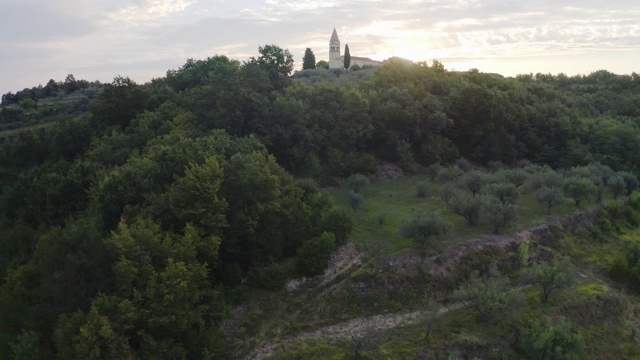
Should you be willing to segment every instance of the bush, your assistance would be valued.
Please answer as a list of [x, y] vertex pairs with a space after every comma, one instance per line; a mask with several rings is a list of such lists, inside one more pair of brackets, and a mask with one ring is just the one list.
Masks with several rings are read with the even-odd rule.
[[314, 276], [322, 274], [327, 267], [332, 254], [335, 250], [336, 246], [335, 236], [331, 233], [325, 232], [318, 237], [307, 240], [298, 250], [297, 267], [300, 274], [306, 276]]
[[458, 168], [464, 172], [468, 172], [472, 170], [473, 170], [473, 166], [469, 161], [464, 158], [460, 158], [456, 160], [455, 163]]
[[530, 326], [525, 335], [521, 352], [526, 358], [543, 360], [550, 359], [582, 359], [584, 355], [585, 342], [581, 335], [572, 331], [572, 324], [564, 319], [553, 321], [549, 318], [544, 318], [544, 321], [534, 321]]
[[514, 290], [509, 290], [509, 280], [501, 274], [493, 264], [485, 276], [480, 276], [477, 270], [474, 272], [468, 281], [455, 291], [453, 297], [458, 300], [469, 301], [471, 307], [477, 310], [480, 321], [494, 321], [508, 314], [510, 310], [514, 310], [524, 305], [524, 298], [522, 294]]
[[464, 172], [457, 167], [451, 167], [449, 168], [445, 168], [439, 171], [438, 176], [437, 174], [436, 180], [440, 183], [448, 183], [453, 182], [457, 180], [464, 175]]
[[363, 200], [363, 195], [356, 192], [352, 190], [348, 195], [348, 200], [347, 198], [348, 203], [353, 210], [356, 211], [359, 207], [361, 204]]
[[612, 192], [614, 199], [617, 199], [618, 196], [625, 193], [626, 189], [626, 183], [622, 175], [618, 174], [615, 174], [609, 179], [608, 184]]
[[370, 181], [368, 177], [362, 174], [354, 174], [347, 179], [347, 183], [350, 188], [355, 192], [358, 193], [368, 185], [370, 184]]
[[425, 172], [428, 177], [431, 181], [435, 181], [439, 173], [443, 168], [440, 164], [436, 163], [432, 164], [427, 167]]
[[343, 244], [346, 240], [354, 225], [354, 220], [352, 214], [349, 213], [348, 210], [341, 207], [333, 207], [331, 210], [323, 214], [320, 220], [320, 227], [323, 232], [330, 232], [334, 234], [338, 246]]

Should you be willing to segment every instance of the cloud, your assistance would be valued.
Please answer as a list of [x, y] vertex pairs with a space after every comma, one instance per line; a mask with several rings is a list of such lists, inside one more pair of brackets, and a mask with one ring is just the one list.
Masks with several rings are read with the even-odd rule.
[[117, 24], [122, 23], [132, 26], [140, 25], [142, 23], [166, 18], [173, 14], [182, 12], [197, 1], [193, 0], [138, 0], [109, 13], [108, 17], [110, 21]]
[[626, 0], [541, 0], [534, 2], [494, 0], [244, 0], [0, 0], [0, 31], [7, 36], [0, 39], [0, 51], [11, 56], [0, 56], [0, 93], [45, 82], [50, 78], [62, 80], [67, 73], [108, 82], [117, 74], [128, 75], [140, 82], [163, 75], [168, 69], [180, 67], [187, 58], [201, 58], [221, 54], [241, 60], [257, 55], [258, 45], [275, 44], [290, 50], [299, 65], [306, 47], [312, 47], [318, 60], [328, 59], [328, 42], [332, 29], [336, 27], [343, 45], [349, 44], [352, 55], [383, 59], [396, 55], [415, 60], [437, 59], [455, 62], [456, 66], [492, 67], [494, 63], [542, 66], [541, 59], [551, 59], [549, 64], [568, 66], [561, 58], [580, 59], [593, 68], [607, 67], [606, 54], [615, 54], [618, 68], [638, 71], [636, 58], [631, 55], [640, 51], [640, 3]]

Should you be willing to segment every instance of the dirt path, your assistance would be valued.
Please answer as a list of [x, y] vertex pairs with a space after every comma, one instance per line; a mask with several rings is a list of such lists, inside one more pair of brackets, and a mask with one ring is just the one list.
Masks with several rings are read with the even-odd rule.
[[418, 255], [407, 255], [393, 256], [386, 259], [386, 265], [392, 267], [407, 264], [412, 264], [423, 263], [429, 268], [434, 276], [439, 276], [444, 277], [452, 270], [463, 257], [470, 253], [475, 252], [482, 251], [488, 248], [496, 248], [503, 249], [514, 244], [518, 245], [528, 240], [533, 237], [541, 234], [548, 230], [549, 226], [545, 224], [528, 228], [512, 234], [504, 235], [492, 235], [477, 239], [468, 240], [463, 243], [452, 245], [446, 248], [436, 255], [426, 257]]
[[[285, 348], [294, 341], [312, 339], [326, 339], [331, 340], [348, 339], [352, 337], [360, 338], [378, 331], [391, 329], [396, 327], [413, 325], [421, 320], [428, 312], [423, 310], [413, 312], [396, 314], [378, 315], [362, 318], [357, 318], [352, 320], [322, 327], [315, 330], [302, 333], [288, 338], [282, 339], [277, 343], [265, 343], [257, 348], [249, 355], [244, 359], [264, 359], [272, 355], [279, 348]], [[467, 304], [462, 302], [439, 308], [437, 312], [439, 315], [465, 306]]]

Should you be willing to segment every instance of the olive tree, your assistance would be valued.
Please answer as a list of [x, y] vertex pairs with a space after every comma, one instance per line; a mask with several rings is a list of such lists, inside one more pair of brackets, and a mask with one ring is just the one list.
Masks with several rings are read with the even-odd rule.
[[412, 239], [418, 247], [423, 248], [427, 245], [428, 239], [432, 237], [447, 234], [452, 228], [451, 224], [437, 212], [430, 213], [430, 214], [421, 211], [415, 213], [411, 219], [403, 224], [400, 229], [401, 235], [406, 238]]

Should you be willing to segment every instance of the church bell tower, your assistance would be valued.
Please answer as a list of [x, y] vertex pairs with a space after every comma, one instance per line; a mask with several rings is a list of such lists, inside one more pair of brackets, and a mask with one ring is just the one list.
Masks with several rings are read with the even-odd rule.
[[340, 47], [340, 41], [337, 34], [336, 30], [334, 27], [330, 42], [329, 65], [330, 68], [340, 68], [344, 66], [341, 62]]

